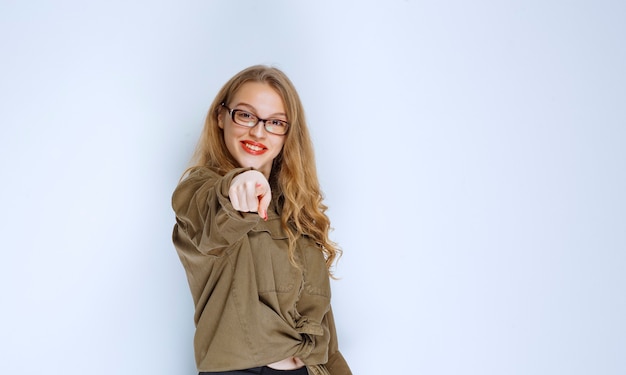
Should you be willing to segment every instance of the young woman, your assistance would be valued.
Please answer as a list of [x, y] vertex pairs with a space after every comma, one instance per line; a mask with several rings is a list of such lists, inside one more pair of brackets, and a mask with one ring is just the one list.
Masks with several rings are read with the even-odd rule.
[[330, 300], [330, 269], [340, 252], [328, 236], [330, 226], [317, 178], [312, 146], [299, 96], [287, 76], [278, 69], [264, 66], [253, 66], [238, 73], [225, 84], [211, 105], [192, 163], [174, 192], [171, 202], [176, 215], [173, 241], [186, 272], [195, 307], [195, 358], [200, 374], [272, 374], [347, 375], [351, 372], [338, 347]]

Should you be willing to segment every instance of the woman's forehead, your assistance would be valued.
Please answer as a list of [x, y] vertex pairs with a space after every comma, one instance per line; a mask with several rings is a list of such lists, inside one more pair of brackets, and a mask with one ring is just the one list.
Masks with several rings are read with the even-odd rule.
[[262, 111], [271, 114], [280, 114], [284, 115], [286, 112], [284, 102], [280, 94], [273, 87], [266, 83], [260, 82], [246, 82], [233, 95], [230, 105], [234, 107], [244, 107], [251, 110]]

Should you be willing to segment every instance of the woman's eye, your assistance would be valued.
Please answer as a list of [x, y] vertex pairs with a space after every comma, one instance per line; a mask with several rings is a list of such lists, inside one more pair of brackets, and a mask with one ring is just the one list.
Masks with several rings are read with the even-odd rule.
[[237, 114], [238, 117], [245, 120], [253, 119], [254, 117], [255, 116], [250, 113], [242, 111], [238, 111]]
[[277, 127], [284, 126], [284, 122], [280, 120], [279, 120], [272, 119], [268, 121], [270, 126]]

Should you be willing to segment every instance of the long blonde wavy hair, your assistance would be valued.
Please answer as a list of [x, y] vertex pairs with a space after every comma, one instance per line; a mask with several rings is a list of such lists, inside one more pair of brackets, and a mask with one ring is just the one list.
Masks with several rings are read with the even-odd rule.
[[328, 271], [332, 277], [332, 266], [341, 254], [339, 247], [329, 239], [330, 222], [325, 212], [328, 207], [324, 204], [316, 170], [313, 146], [306, 123], [303, 107], [295, 87], [286, 75], [279, 69], [262, 65], [256, 65], [243, 70], [230, 79], [221, 89], [210, 106], [201, 135], [190, 163], [189, 171], [199, 167], [207, 166], [222, 175], [239, 166], [227, 149], [224, 139], [223, 131], [218, 125], [218, 117], [224, 114], [221, 103], [228, 103], [238, 90], [247, 82], [260, 82], [268, 84], [281, 96], [285, 107], [289, 127], [282, 150], [274, 160], [269, 180], [273, 192], [273, 199], [277, 199], [283, 227], [289, 237], [289, 257], [293, 264], [297, 266], [294, 255], [295, 244], [298, 238], [303, 235], [310, 237], [318, 244], [325, 258]]

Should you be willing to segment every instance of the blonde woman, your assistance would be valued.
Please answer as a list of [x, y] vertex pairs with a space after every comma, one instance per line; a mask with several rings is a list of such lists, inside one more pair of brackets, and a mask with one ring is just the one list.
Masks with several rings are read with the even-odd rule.
[[225, 84], [212, 103], [192, 162], [173, 194], [172, 205], [176, 215], [173, 241], [186, 272], [195, 308], [194, 320], [196, 327], [194, 342], [196, 364], [200, 374], [312, 374], [349, 375], [351, 371], [339, 350], [330, 302], [330, 268], [341, 252], [328, 236], [330, 226], [317, 178], [312, 145], [298, 94], [287, 76], [278, 69], [264, 66], [253, 66], [238, 73]]

